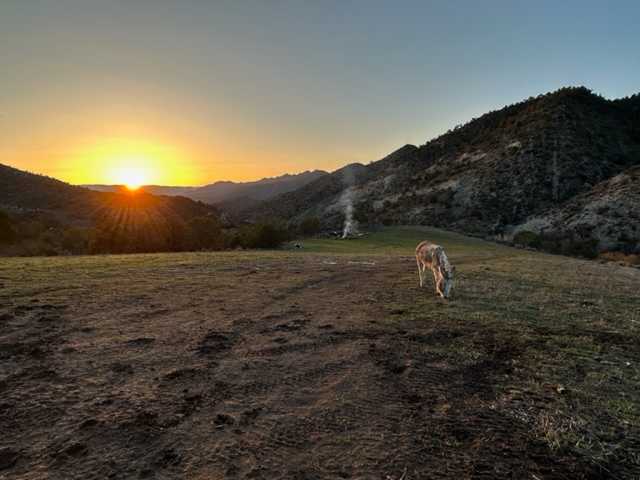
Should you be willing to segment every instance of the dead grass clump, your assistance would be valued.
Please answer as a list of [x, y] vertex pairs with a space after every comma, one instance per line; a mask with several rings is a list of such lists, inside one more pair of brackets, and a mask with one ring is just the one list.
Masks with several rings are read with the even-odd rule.
[[640, 266], [640, 254], [627, 254], [618, 251], [614, 252], [604, 252], [600, 254], [599, 258], [606, 261], [613, 262], [624, 265], [635, 266]]

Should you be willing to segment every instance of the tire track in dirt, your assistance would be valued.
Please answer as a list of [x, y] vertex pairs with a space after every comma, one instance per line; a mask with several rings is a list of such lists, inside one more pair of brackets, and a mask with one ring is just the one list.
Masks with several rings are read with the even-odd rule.
[[[251, 323], [242, 322], [241, 336], [251, 339], [251, 347], [242, 342], [236, 347], [237, 352], [226, 352], [223, 356], [233, 356], [237, 353], [252, 361], [257, 358], [256, 367], [239, 367], [240, 382], [230, 388], [237, 398], [250, 400], [243, 402], [244, 411], [230, 411], [232, 418], [240, 418], [242, 432], [248, 429], [239, 441], [229, 443], [227, 438], [216, 447], [217, 457], [225, 466], [225, 472], [236, 475], [273, 475], [294, 456], [308, 447], [307, 422], [302, 414], [291, 415], [289, 408], [298, 411], [314, 400], [317, 388], [324, 383], [333, 384], [341, 372], [353, 365], [353, 360], [327, 361], [327, 348], [336, 348], [347, 339], [321, 331], [315, 318], [298, 305], [306, 305], [309, 295], [320, 295], [325, 287], [336, 288], [349, 279], [349, 275], [339, 271], [331, 274], [322, 273], [322, 278], [308, 279], [299, 284], [274, 292], [273, 296], [280, 299], [278, 306], [266, 306], [259, 321]], [[236, 457], [232, 452], [249, 451], [256, 453], [251, 460], [247, 459], [239, 466], [224, 459]], [[279, 339], [285, 343], [272, 343]], [[281, 308], [283, 304], [293, 308]]]
[[[399, 336], [395, 330], [329, 330], [318, 333], [303, 331], [305, 340], [256, 350], [255, 355], [269, 357], [270, 363], [261, 364], [254, 382], [245, 382], [240, 394], [263, 406], [251, 429], [241, 439], [219, 446], [219, 461], [224, 462], [227, 451], [246, 452], [242, 468], [228, 461], [226, 474], [243, 478], [383, 478], [409, 471], [414, 478], [475, 477], [494, 478], [501, 475], [525, 475], [533, 471], [543, 475], [567, 475], [572, 478], [597, 478], [588, 466], [549, 462], [548, 447], [530, 438], [526, 426], [514, 427], [513, 420], [489, 409], [492, 378], [504, 369], [500, 351], [494, 359], [454, 368], [436, 354], [424, 353], [420, 335]], [[337, 295], [359, 278], [350, 273], [341, 273], [310, 285], [326, 285], [326, 292], [310, 292], [303, 288], [289, 289], [286, 299], [304, 305], [318, 304], [309, 298], [323, 293], [330, 299], [332, 314], [348, 319], [358, 295]], [[379, 311], [358, 302], [360, 314], [381, 320]], [[437, 331], [430, 341], [440, 342], [456, 336]]]
[[[243, 314], [232, 321], [226, 329], [208, 329], [189, 351], [193, 362], [183, 362], [180, 367], [165, 374], [162, 389], [158, 394], [155, 403], [158, 410], [164, 411], [164, 416], [176, 406], [182, 393], [200, 392], [192, 395], [199, 399], [188, 411], [188, 415], [180, 414], [172, 421], [161, 423], [171, 433], [163, 432], [162, 437], [181, 438], [188, 429], [191, 436], [195, 430], [201, 430], [203, 437], [215, 438], [222, 436], [220, 440], [225, 445], [228, 441], [224, 434], [230, 431], [238, 418], [244, 422], [259, 412], [261, 408], [245, 409], [240, 415], [225, 413], [226, 409], [217, 407], [219, 403], [229, 399], [233, 402], [234, 394], [238, 394], [238, 387], [235, 382], [229, 382], [229, 370], [237, 369], [240, 376], [245, 365], [245, 361], [238, 361], [237, 358], [242, 358], [247, 345], [246, 338], [257, 336], [257, 330], [264, 330], [265, 326], [294, 314], [298, 316], [301, 312], [299, 308], [291, 308], [285, 311], [280, 308], [273, 308], [269, 297], [260, 297], [256, 303], [252, 298], [248, 302], [244, 301], [242, 310], [234, 306], [234, 302], [225, 302], [225, 311], [239, 311]], [[285, 284], [284, 290], [291, 292], [300, 291], [330, 280], [330, 278], [305, 280], [302, 285]], [[294, 322], [290, 324], [274, 324], [273, 332], [291, 332], [299, 330], [300, 326]], [[173, 450], [180, 458], [180, 451], [190, 449], [187, 441], [183, 442], [178, 441]], [[148, 459], [148, 466], [142, 470], [158, 473], [157, 466]], [[180, 469], [181, 464], [169, 465], [168, 469], [176, 468]], [[253, 391], [259, 390], [259, 384], [250, 386]], [[163, 442], [156, 442], [156, 451]], [[214, 388], [203, 387], [208, 384]], [[252, 321], [251, 317], [258, 319]]]

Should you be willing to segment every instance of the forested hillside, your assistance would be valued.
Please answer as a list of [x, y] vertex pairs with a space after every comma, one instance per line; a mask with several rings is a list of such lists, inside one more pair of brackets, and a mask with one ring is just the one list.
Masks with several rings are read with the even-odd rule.
[[[142, 192], [98, 192], [70, 185], [55, 179], [18, 170], [8, 166], [0, 165], [0, 211], [4, 220], [0, 224], [3, 231], [0, 237], [0, 252], [22, 255], [73, 253], [105, 253], [161, 251], [176, 251], [206, 246], [220, 246], [220, 239], [212, 238], [221, 230], [218, 212], [213, 207], [182, 197], [155, 196]], [[203, 223], [208, 227], [203, 230]]]

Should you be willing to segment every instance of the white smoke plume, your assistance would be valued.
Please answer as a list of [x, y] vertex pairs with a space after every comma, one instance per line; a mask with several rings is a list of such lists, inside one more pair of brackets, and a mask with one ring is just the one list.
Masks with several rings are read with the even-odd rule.
[[343, 228], [342, 238], [346, 238], [357, 235], [357, 223], [354, 219], [353, 194], [353, 187], [349, 187], [343, 191], [340, 201], [344, 208], [345, 218]]
[[344, 209], [345, 218], [343, 228], [342, 239], [356, 236], [358, 233], [357, 223], [354, 217], [354, 204], [355, 190], [353, 186], [355, 180], [354, 173], [351, 168], [347, 167], [344, 171], [344, 181], [347, 187], [343, 192], [340, 199], [340, 202]]

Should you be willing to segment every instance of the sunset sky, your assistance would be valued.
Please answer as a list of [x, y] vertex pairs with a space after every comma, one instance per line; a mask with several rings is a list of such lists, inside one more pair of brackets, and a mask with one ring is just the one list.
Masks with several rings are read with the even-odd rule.
[[128, 178], [144, 184], [199, 185], [222, 179], [248, 180], [317, 168], [331, 170], [348, 163], [374, 161], [406, 143], [420, 144], [450, 128], [488, 111], [566, 85], [584, 85], [611, 99], [640, 92], [640, 2], [539, 1], [363, 1], [53, 0], [0, 0], [0, 163], [60, 178], [71, 183], [121, 183]]

